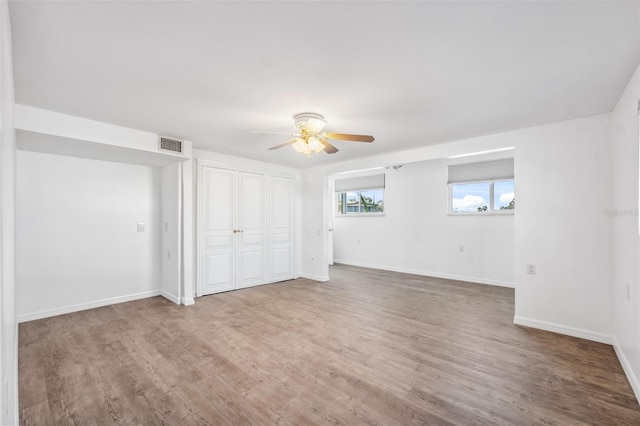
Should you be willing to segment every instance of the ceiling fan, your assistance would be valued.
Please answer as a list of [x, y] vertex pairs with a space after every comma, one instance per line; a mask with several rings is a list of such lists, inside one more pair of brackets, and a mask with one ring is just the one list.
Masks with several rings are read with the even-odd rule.
[[[273, 150], [278, 149], [290, 145], [297, 151], [307, 156], [324, 150], [326, 153], [331, 154], [338, 152], [338, 149], [329, 142], [329, 139], [353, 142], [364, 142], [369, 143], [374, 141], [374, 137], [367, 135], [360, 135], [325, 132], [321, 131], [327, 124], [322, 115], [316, 113], [307, 112], [298, 114], [293, 117], [297, 129], [297, 133], [284, 133], [294, 136], [292, 139], [268, 149]], [[259, 132], [262, 133], [274, 133], [272, 132]]]

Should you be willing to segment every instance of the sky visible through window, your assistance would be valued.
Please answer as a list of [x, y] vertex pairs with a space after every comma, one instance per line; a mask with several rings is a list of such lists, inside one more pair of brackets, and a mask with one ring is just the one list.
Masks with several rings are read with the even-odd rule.
[[515, 196], [514, 181], [498, 181], [494, 182], [494, 209], [498, 210], [499, 209], [508, 207], [511, 202], [513, 201]]
[[491, 207], [495, 210], [507, 209], [514, 199], [515, 185], [512, 179], [507, 181], [494, 181], [494, 194], [493, 205], [490, 207], [490, 192], [491, 182], [479, 182], [464, 184], [452, 184], [451, 189], [452, 202], [451, 207], [453, 212], [478, 212], [479, 208], [485, 211], [490, 209]]

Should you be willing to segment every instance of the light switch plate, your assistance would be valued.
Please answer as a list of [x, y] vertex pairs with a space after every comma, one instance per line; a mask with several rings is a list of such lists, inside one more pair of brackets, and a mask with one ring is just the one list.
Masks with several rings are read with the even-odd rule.
[[143, 222], [139, 222], [138, 224], [137, 222], [137, 232], [144, 232], [145, 228], [145, 224]]

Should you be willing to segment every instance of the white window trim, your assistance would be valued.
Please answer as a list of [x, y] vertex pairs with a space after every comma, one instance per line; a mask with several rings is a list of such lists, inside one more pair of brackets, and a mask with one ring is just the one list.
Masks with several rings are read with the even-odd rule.
[[336, 213], [335, 217], [339, 218], [350, 217], [380, 217], [385, 216], [385, 212], [374, 212], [370, 213], [354, 213], [344, 214]]
[[[480, 181], [458, 182], [448, 184], [448, 209], [447, 216], [499, 216], [506, 215], [510, 216], [514, 215], [516, 209], [510, 210], [502, 210], [500, 209], [496, 210], [493, 208], [494, 200], [494, 184], [497, 182], [514, 181], [514, 200], [516, 196], [515, 179], [499, 179], [495, 180], [484, 180]], [[453, 212], [452, 199], [452, 185], [476, 184], [480, 183], [489, 183], [490, 185], [489, 201], [488, 206], [489, 210], [482, 212]]]

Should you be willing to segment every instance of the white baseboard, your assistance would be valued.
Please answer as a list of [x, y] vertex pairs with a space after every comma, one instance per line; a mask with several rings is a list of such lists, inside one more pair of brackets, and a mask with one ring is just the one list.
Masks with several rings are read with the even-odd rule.
[[18, 424], [19, 412], [20, 414], [19, 407], [19, 325], [16, 321], [14, 329], [14, 354], [13, 365], [10, 367], [9, 374], [11, 374], [11, 370], [13, 370], [13, 402], [14, 404], [13, 411], [15, 419], [15, 423]]
[[167, 299], [168, 300], [176, 304], [180, 304], [180, 298], [169, 292], [163, 289], [160, 290], [160, 295]]
[[364, 262], [356, 262], [343, 259], [334, 259], [334, 263], [383, 270], [402, 273], [424, 276], [446, 279], [460, 281], [491, 285], [512, 288], [516, 287], [513, 282], [481, 278], [449, 274], [414, 269], [372, 264]]
[[325, 282], [329, 281], [329, 276], [323, 276], [311, 274], [300, 273], [299, 276], [300, 277], [315, 281], [321, 282]]
[[632, 388], [638, 402], [640, 403], [640, 383], [625, 355], [617, 339], [613, 336], [613, 347], [624, 371], [627, 378]]
[[189, 298], [184, 298], [184, 296], [181, 300], [181, 303], [186, 306], [189, 306], [195, 304], [195, 301], [193, 297]]
[[614, 341], [613, 336], [601, 333], [559, 324], [519, 316], [515, 315], [512, 323], [519, 325], [553, 332], [570, 336], [584, 339], [606, 344], [613, 345]]
[[70, 313], [90, 309], [141, 299], [151, 297], [157, 296], [161, 294], [160, 290], [152, 290], [150, 291], [115, 297], [84, 303], [64, 306], [62, 307], [38, 311], [26, 314], [18, 315], [17, 319], [19, 323]]

